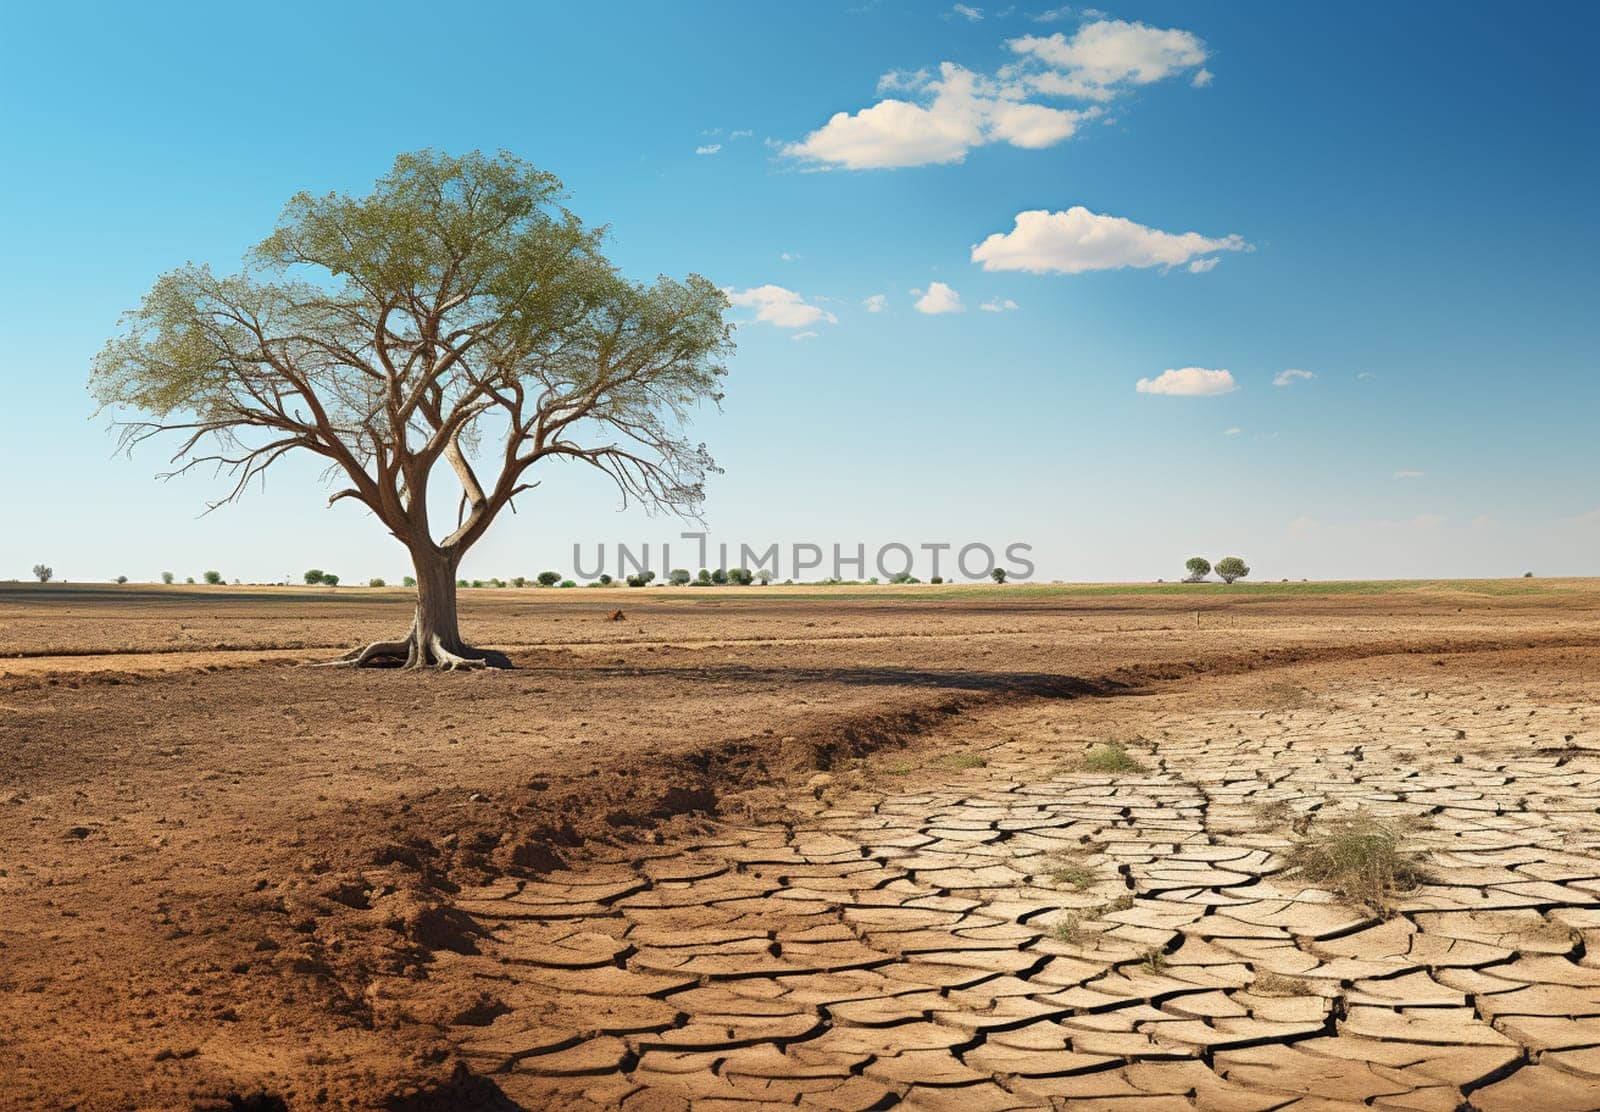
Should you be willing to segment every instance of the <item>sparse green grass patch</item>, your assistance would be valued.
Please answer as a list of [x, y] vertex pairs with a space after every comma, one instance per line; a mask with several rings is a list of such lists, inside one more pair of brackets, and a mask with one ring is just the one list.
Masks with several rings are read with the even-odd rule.
[[1430, 878], [1417, 855], [1400, 850], [1400, 831], [1393, 825], [1359, 812], [1349, 816], [1326, 819], [1315, 823], [1291, 850], [1288, 859], [1291, 870], [1311, 883], [1375, 910], [1387, 910], [1392, 895], [1415, 888]]
[[1115, 774], [1120, 773], [1132, 773], [1148, 771], [1146, 766], [1130, 754], [1122, 744], [1117, 742], [1105, 742], [1091, 747], [1078, 762], [1078, 768], [1087, 772]]

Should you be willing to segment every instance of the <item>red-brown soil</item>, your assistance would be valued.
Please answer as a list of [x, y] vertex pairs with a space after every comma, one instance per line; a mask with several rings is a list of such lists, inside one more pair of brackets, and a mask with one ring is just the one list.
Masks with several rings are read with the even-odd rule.
[[1073, 736], [1110, 736], [1151, 697], [1203, 706], [1221, 690], [1270, 695], [1284, 679], [1307, 691], [1438, 673], [1478, 675], [1484, 686], [1553, 691], [1595, 676], [1600, 646], [1600, 586], [1572, 581], [1447, 589], [1292, 594], [1255, 586], [1227, 595], [1160, 592], [1097, 595], [963, 587], [942, 592], [747, 590], [468, 591], [462, 625], [474, 642], [509, 649], [517, 671], [452, 675], [305, 669], [298, 664], [404, 629], [409, 614], [402, 591], [0, 588], [0, 1108], [316, 1108], [534, 1107], [462, 1051], [462, 1031], [489, 1024], [508, 1004], [463, 970], [498, 951], [492, 922], [460, 909], [461, 895], [692, 841], [729, 822], [777, 829], [818, 792], [814, 776], [858, 777], [863, 756], [911, 747], [919, 767], [988, 715], [1055, 706]]

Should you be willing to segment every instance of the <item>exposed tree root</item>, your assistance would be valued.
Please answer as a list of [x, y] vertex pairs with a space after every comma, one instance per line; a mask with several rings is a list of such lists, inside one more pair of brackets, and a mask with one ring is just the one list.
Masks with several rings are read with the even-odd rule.
[[414, 626], [404, 639], [377, 641], [353, 650], [334, 660], [316, 663], [316, 667], [397, 667], [415, 670], [434, 668], [450, 671], [491, 668], [509, 669], [514, 667], [508, 656], [498, 651], [463, 645], [456, 649], [449, 648], [438, 634], [431, 634], [424, 643]]

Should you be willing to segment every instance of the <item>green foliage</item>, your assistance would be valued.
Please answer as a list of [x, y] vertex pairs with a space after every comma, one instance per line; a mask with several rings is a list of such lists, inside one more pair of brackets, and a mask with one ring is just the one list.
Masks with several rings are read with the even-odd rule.
[[992, 569], [990, 574], [993, 581], [997, 584], [1005, 584], [1007, 577], [1007, 573], [1006, 569], [997, 566]]
[[518, 575], [512, 578], [510, 582], [513, 587], [520, 589], [526, 587], [528, 580], [523, 576]]
[[757, 571], [756, 577], [761, 586], [765, 586], [769, 584], [773, 577], [773, 573], [764, 568]]
[[711, 572], [704, 568], [700, 569], [696, 578], [696, 583], [700, 585], [708, 585], [712, 584], [714, 580]]
[[457, 580], [456, 584], [458, 588], [466, 588], [471, 585], [467, 579], [463, 578]]
[[217, 585], [223, 583], [223, 577], [220, 572], [213, 570], [208, 570], [203, 573], [203, 578], [206, 583], [212, 585]]
[[[340, 576], [330, 573], [325, 573], [321, 583], [330, 587], [336, 587], [340, 581]], [[208, 582], [212, 581], [208, 578], [212, 573], [207, 572]]]
[[729, 577], [728, 572], [724, 569], [719, 568], [712, 572], [711, 577], [713, 583], [717, 585], [726, 585], [729, 581]]
[[1196, 556], [1188, 559], [1185, 563], [1185, 567], [1188, 572], [1187, 582], [1200, 582], [1212, 571], [1212, 565], [1208, 559], [1200, 556]]
[[127, 584], [129, 578], [125, 575], [118, 575], [113, 581], [119, 585]]
[[679, 568], [673, 569], [669, 572], [669, 581], [672, 585], [679, 586], [688, 584], [692, 578], [690, 572], [686, 569]]
[[163, 584], [170, 584], [174, 583], [175, 579], [174, 573], [167, 571], [163, 571], [161, 574], [161, 580]]
[[596, 581], [599, 585], [604, 586], [610, 585], [613, 581], [613, 577], [607, 573], [601, 573]]
[[[89, 387], [101, 406], [142, 420], [120, 422], [126, 447], [162, 431], [178, 433], [178, 471], [216, 464], [233, 478], [229, 501], [285, 454], [312, 453], [341, 477], [335, 497], [358, 500], [403, 541], [428, 540], [459, 557], [527, 484], [523, 473], [546, 459], [571, 459], [602, 470], [628, 498], [676, 510], [697, 507], [714, 461], [683, 432], [698, 405], [717, 402], [733, 343], [726, 294], [701, 275], [642, 283], [627, 279], [602, 253], [604, 229], [586, 226], [569, 208], [559, 179], [508, 154], [422, 152], [399, 155], [366, 196], [304, 191], [289, 199], [274, 231], [253, 250], [244, 271], [227, 277], [193, 263], [161, 275], [93, 361]], [[423, 536], [427, 524], [411, 511], [440, 459], [454, 471], [463, 496], [460, 520], [442, 540]], [[404, 465], [379, 469], [375, 457]], [[473, 461], [496, 469], [478, 476]]]
[[324, 570], [312, 568], [306, 571], [303, 575], [304, 581], [307, 585], [314, 585], [322, 583], [324, 579]]
[[185, 579], [186, 584], [191, 585], [195, 584], [195, 579], [191, 576]]
[[1249, 576], [1250, 570], [1242, 559], [1236, 556], [1229, 556], [1217, 561], [1214, 569], [1220, 578], [1227, 584], [1232, 584], [1235, 580]]
[[410, 575], [405, 575], [402, 580], [402, 585], [407, 588], [415, 588], [417, 584], [415, 577]]
[[737, 585], [746, 586], [751, 585], [754, 581], [754, 575], [749, 569], [741, 568], [738, 568], [728, 571], [728, 580], [732, 583]]
[[557, 584], [562, 578], [558, 572], [552, 571], [543, 571], [537, 575], [537, 582], [542, 586], [548, 587]]
[[54, 576], [53, 568], [47, 565], [41, 563], [33, 566], [32, 573], [41, 583], [48, 583]]
[[480, 589], [485, 587], [485, 581], [478, 579], [473, 579], [470, 584], [472, 588]]
[[381, 588], [386, 586], [386, 581], [380, 577], [376, 577], [369, 579], [368, 586], [375, 588]]
[[930, 578], [929, 582], [934, 585], [938, 585], [944, 583], [943, 577], [936, 575]]
[[558, 586], [561, 588], [573, 588], [577, 586], [577, 583], [571, 579], [564, 579], [559, 582]]
[[1413, 889], [1430, 878], [1416, 856], [1401, 851], [1399, 829], [1360, 811], [1349, 816], [1322, 820], [1295, 845], [1288, 857], [1290, 867], [1305, 879], [1344, 898], [1383, 910], [1394, 892]]

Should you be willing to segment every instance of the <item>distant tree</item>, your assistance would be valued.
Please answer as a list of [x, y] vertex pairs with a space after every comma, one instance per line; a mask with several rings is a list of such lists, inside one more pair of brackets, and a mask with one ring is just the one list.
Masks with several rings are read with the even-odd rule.
[[223, 577], [220, 572], [213, 570], [208, 570], [203, 573], [203, 578], [206, 583], [212, 585], [217, 585], [223, 583]]
[[330, 573], [325, 573], [322, 580], [322, 584], [332, 587], [336, 587], [340, 581], [340, 576]]
[[994, 567], [991, 571], [991, 578], [998, 584], [1002, 584], [1006, 582], [1007, 574], [1006, 568], [998, 567]]
[[384, 579], [380, 577], [369, 578], [368, 587], [381, 588], [386, 586], [386, 583]]
[[647, 569], [640, 573], [640, 577], [647, 585], [656, 579], [656, 574], [653, 570]]
[[1524, 578], [1533, 578], [1534, 574], [1530, 571], [1524, 572]]
[[195, 578], [191, 576], [186, 578], [185, 583], [191, 585], [196, 583]]
[[315, 585], [324, 582], [324, 574], [323, 570], [314, 568], [306, 571], [303, 575], [304, 581], [307, 585]]
[[32, 573], [41, 583], [48, 583], [54, 576], [53, 568], [47, 565], [41, 563], [33, 566]]
[[753, 583], [754, 579], [754, 575], [749, 569], [741, 568], [730, 569], [727, 576], [730, 582], [736, 585], [747, 586]]
[[601, 573], [596, 581], [602, 586], [609, 586], [613, 581], [613, 577], [606, 573]]
[[713, 571], [711, 577], [713, 583], [717, 585], [726, 585], [729, 581], [728, 571], [720, 568]]
[[681, 586], [689, 583], [692, 577], [690, 572], [686, 569], [672, 569], [669, 573], [669, 580], [672, 585]]
[[174, 573], [167, 571], [163, 571], [161, 574], [161, 579], [164, 584], [170, 584], [174, 583], [175, 579]]
[[519, 575], [512, 578], [511, 583], [513, 587], [520, 589], [525, 588], [528, 582], [527, 578]]
[[714, 579], [712, 573], [703, 567], [699, 571], [696, 577], [696, 582], [701, 585], [709, 585], [713, 583]]
[[128, 577], [125, 575], [120, 575], [114, 578], [114, 582], [120, 585], [128, 583]]
[[545, 571], [538, 574], [537, 579], [538, 583], [542, 586], [548, 587], [556, 584], [563, 578], [558, 572], [550, 571]]
[[403, 587], [412, 588], [416, 587], [416, 580], [413, 576], [407, 575], [403, 577], [402, 581]]
[[[125, 447], [162, 432], [177, 432], [178, 471], [221, 465], [234, 481], [218, 504], [235, 499], [285, 454], [309, 454], [340, 480], [330, 501], [355, 500], [408, 549], [419, 584], [412, 628], [401, 637], [354, 650], [343, 663], [457, 667], [510, 666], [504, 654], [473, 648], [460, 635], [455, 587], [460, 562], [516, 496], [532, 488], [529, 469], [563, 459], [604, 471], [626, 499], [685, 513], [698, 508], [713, 460], [683, 432], [696, 406], [716, 401], [732, 339], [726, 294], [704, 277], [631, 282], [602, 253], [603, 229], [589, 229], [567, 208], [559, 179], [507, 154], [451, 156], [426, 151], [401, 155], [367, 197], [310, 192], [295, 195], [243, 274], [225, 277], [191, 264], [161, 277], [94, 362], [90, 388], [103, 406], [148, 417], [122, 426]], [[449, 469], [460, 492], [452, 522], [435, 529], [436, 473]]]
[[1235, 580], [1249, 576], [1250, 570], [1241, 558], [1234, 556], [1228, 556], [1216, 562], [1214, 569], [1226, 584], [1232, 584]]
[[944, 583], [943, 577], [935, 575], [931, 577], [929, 582], [936, 585]]
[[577, 585], [576, 581], [569, 579], [564, 579], [559, 582], [558, 586], [561, 588], [575, 588]]
[[1185, 582], [1201, 582], [1212, 570], [1212, 566], [1209, 560], [1203, 557], [1197, 556], [1188, 559], [1184, 566], [1189, 573]]
[[764, 568], [757, 571], [756, 576], [762, 586], [768, 585], [771, 581], [774, 573]]

